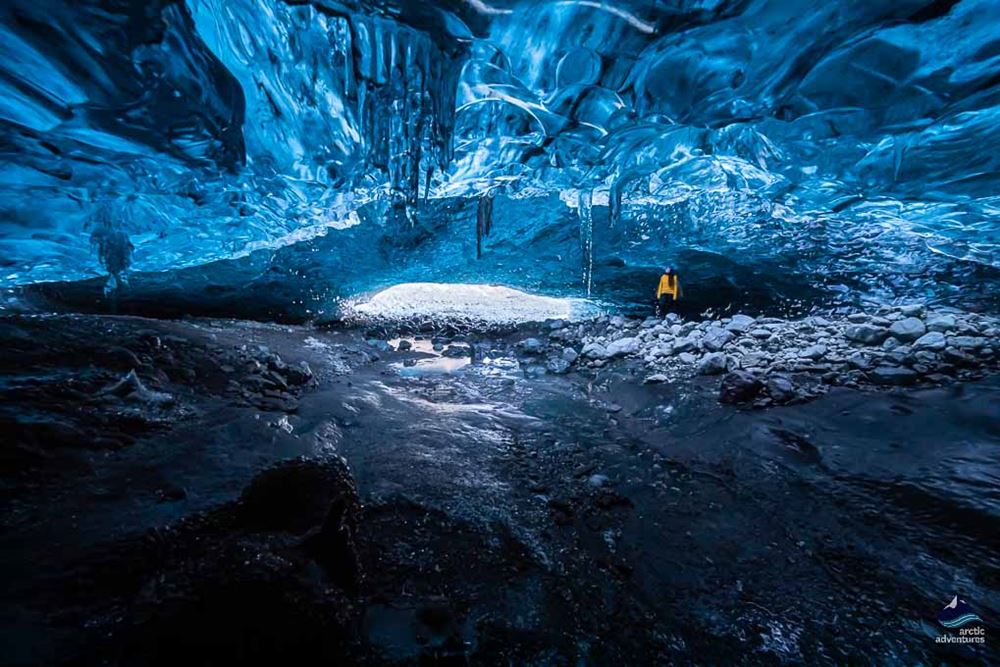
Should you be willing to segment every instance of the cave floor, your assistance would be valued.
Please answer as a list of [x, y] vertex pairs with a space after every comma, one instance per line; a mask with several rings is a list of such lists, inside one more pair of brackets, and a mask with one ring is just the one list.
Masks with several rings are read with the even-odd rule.
[[[807, 404], [748, 411], [719, 404], [710, 378], [647, 386], [628, 362], [562, 375], [525, 373], [512, 349], [527, 333], [469, 339], [480, 352], [474, 361], [439, 356], [420, 341], [411, 351], [394, 351], [354, 330], [329, 330], [216, 320], [174, 321], [68, 315], [0, 319], [0, 427], [7, 435], [0, 460], [2, 631], [5, 664], [144, 664], [158, 661], [108, 651], [107, 640], [124, 634], [141, 596], [146, 614], [170, 603], [147, 591], [159, 572], [133, 565], [128, 585], [91, 585], [85, 598], [72, 592], [89, 562], [237, 499], [255, 475], [285, 459], [344, 457], [363, 502], [355, 547], [363, 576], [349, 596], [350, 661], [380, 664], [836, 664], [997, 663], [1000, 636], [975, 647], [940, 644], [936, 613], [958, 593], [988, 619], [1000, 617], [1000, 377], [938, 388], [878, 392], [837, 389]], [[107, 389], [134, 367], [144, 386], [145, 399], [124, 398]], [[294, 386], [295, 374], [268, 375], [268, 358], [280, 369], [307, 361], [313, 378]]]

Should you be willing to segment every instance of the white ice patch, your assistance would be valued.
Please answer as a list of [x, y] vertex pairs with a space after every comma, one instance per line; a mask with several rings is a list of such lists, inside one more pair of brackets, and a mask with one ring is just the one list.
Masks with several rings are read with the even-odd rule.
[[386, 289], [371, 296], [348, 304], [348, 309], [362, 316], [383, 319], [406, 319], [419, 316], [445, 320], [449, 319], [476, 320], [493, 324], [513, 324], [551, 319], [576, 320], [597, 313], [597, 307], [585, 299], [557, 298], [530, 294], [510, 288], [495, 285], [432, 283], [404, 283]]

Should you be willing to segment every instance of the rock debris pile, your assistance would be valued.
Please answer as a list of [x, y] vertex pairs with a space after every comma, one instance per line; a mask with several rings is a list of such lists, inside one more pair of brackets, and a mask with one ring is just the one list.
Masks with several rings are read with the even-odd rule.
[[813, 316], [798, 320], [742, 315], [702, 321], [686, 321], [672, 314], [663, 319], [631, 320], [620, 316], [596, 318], [582, 323], [550, 322], [546, 342], [533, 337], [518, 344], [519, 354], [545, 358], [544, 366], [551, 372], [600, 368], [621, 359], [640, 363], [648, 374], [645, 382], [667, 382], [690, 375], [723, 376], [719, 398], [724, 402], [765, 405], [795, 402], [815, 397], [831, 386], [905, 386], [920, 383], [943, 383], [980, 376], [998, 366], [997, 336], [1000, 331], [1000, 321], [993, 317], [971, 313], [933, 311], [920, 304], [882, 308], [872, 313], [853, 313], [839, 319]]

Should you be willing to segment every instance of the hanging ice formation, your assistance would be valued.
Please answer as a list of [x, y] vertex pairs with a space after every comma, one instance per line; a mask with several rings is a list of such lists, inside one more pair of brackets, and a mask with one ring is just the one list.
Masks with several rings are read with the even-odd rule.
[[578, 196], [578, 207], [582, 261], [582, 281], [588, 296], [592, 294], [593, 266], [594, 260], [592, 194], [590, 190], [580, 190]]
[[482, 242], [483, 238], [488, 237], [492, 228], [493, 220], [494, 195], [492, 191], [488, 191], [479, 197], [477, 208], [476, 225], [476, 245], [477, 259], [482, 257]]

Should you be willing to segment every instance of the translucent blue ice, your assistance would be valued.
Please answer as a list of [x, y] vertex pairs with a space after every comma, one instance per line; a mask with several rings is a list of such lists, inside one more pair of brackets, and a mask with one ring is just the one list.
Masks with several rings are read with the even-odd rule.
[[[666, 262], [680, 264], [708, 282], [751, 284], [774, 290], [805, 284], [837, 302], [847, 294], [883, 300], [917, 296], [949, 300], [996, 281], [1000, 258], [1000, 4], [994, 0], [632, 0], [465, 0], [461, 2], [337, 0], [7, 0], [0, 16], [0, 288], [94, 278], [123, 290], [130, 276], [185, 269], [253, 257], [254, 266], [279, 267], [283, 280], [323, 284], [323, 294], [347, 294], [407, 280], [492, 281], [557, 293], [635, 299], [630, 285]], [[479, 199], [491, 197], [490, 224], [484, 224]]]

